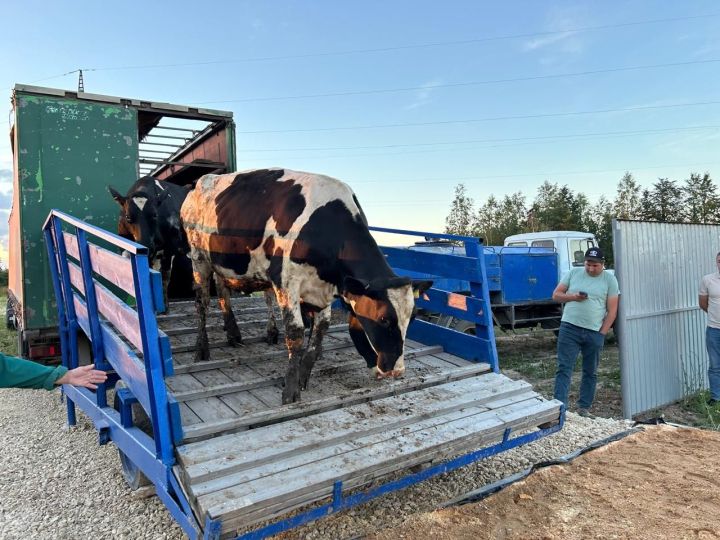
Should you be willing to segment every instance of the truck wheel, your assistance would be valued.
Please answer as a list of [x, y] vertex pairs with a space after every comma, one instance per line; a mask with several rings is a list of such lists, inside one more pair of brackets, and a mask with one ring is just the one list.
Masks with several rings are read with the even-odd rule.
[[[150, 485], [152, 483], [139, 468], [122, 450], [118, 450], [123, 476], [132, 491], [134, 491], [142, 487]], [[133, 414], [133, 421], [136, 426], [147, 433], [147, 426], [152, 426], [149, 419], [140, 405], [138, 404], [132, 406]], [[120, 408], [120, 401], [117, 395], [117, 390], [128, 387], [123, 381], [118, 381], [115, 388], [114, 409], [119, 412]], [[152, 430], [150, 427], [150, 435], [152, 435]]]
[[455, 319], [452, 325], [452, 329], [459, 332], [471, 335], [476, 335], [476, 324], [470, 321]]

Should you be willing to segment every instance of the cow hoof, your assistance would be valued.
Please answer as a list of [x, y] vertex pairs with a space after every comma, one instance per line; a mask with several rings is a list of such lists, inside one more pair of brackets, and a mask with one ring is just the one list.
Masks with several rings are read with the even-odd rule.
[[242, 337], [238, 336], [236, 337], [228, 337], [227, 340], [228, 345], [232, 347], [238, 347], [243, 345]]
[[266, 338], [266, 343], [270, 344], [271, 345], [277, 344], [279, 341], [279, 333], [276, 329], [275, 331], [268, 331]]
[[195, 354], [194, 361], [195, 362], [204, 362], [209, 360], [210, 359], [209, 350], [197, 350]]
[[283, 389], [282, 398], [282, 404], [284, 405], [289, 404], [300, 401], [300, 393], [299, 389], [293, 392], [289, 392], [287, 386]]

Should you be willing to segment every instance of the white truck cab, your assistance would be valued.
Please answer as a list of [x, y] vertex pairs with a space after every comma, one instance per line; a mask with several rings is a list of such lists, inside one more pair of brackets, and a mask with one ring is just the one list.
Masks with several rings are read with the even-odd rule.
[[587, 232], [573, 231], [544, 231], [546, 232], [525, 233], [509, 236], [504, 240], [504, 246], [521, 247], [540, 247], [554, 249], [558, 255], [558, 280], [573, 267], [582, 267], [584, 263], [584, 254], [590, 247], [599, 246], [593, 234]]

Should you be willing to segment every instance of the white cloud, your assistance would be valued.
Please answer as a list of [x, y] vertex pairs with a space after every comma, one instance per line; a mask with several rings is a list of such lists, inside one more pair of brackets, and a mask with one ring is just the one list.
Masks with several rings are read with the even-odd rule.
[[566, 6], [562, 8], [551, 8], [546, 16], [546, 22], [544, 26], [548, 33], [547, 35], [532, 38], [523, 42], [522, 50], [529, 53], [541, 53], [545, 55], [539, 59], [540, 64], [548, 65], [557, 64], [566, 60], [570, 57], [577, 57], [584, 53], [586, 46], [587, 34], [572, 30], [564, 31], [562, 30], [585, 27], [591, 25], [585, 9], [581, 6], [570, 7]]
[[437, 79], [423, 84], [421, 89], [414, 94], [412, 102], [405, 106], [405, 110], [412, 110], [429, 104], [432, 100], [432, 96], [436, 87], [443, 82]]
[[[566, 32], [559, 34], [553, 34], [528, 41], [523, 44], [523, 48], [527, 51], [537, 50], [563, 41], [577, 35], [577, 32]], [[577, 47], [576, 43], [573, 47]]]

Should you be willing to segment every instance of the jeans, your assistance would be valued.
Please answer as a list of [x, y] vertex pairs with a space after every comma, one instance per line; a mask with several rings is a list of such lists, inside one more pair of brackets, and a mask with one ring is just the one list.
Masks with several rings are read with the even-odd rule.
[[[561, 322], [557, 345], [557, 367], [555, 384], [554, 397], [567, 405], [571, 379], [578, 353], [582, 351], [582, 374], [579, 398], [577, 402], [577, 408], [589, 409], [594, 399], [597, 378], [596, 374], [601, 351], [603, 347], [605, 336], [597, 331], [584, 328], [565, 322]], [[720, 352], [720, 338], [718, 342]]]
[[710, 389], [710, 394], [711, 398], [720, 401], [720, 329], [706, 327], [706, 346], [709, 358], [708, 376]]

